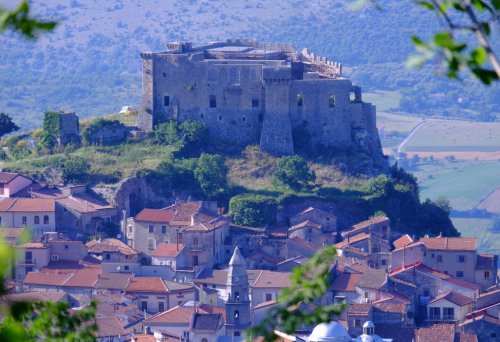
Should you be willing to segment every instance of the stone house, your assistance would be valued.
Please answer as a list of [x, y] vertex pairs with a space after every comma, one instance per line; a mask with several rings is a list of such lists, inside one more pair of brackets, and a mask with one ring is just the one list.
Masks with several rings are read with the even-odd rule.
[[186, 301], [191, 301], [195, 299], [195, 288], [191, 285], [178, 283], [164, 280], [158, 277], [133, 277], [127, 287], [126, 293], [137, 297], [137, 305], [139, 310], [153, 314], [167, 310]]
[[317, 225], [325, 233], [331, 233], [337, 230], [337, 217], [334, 215], [325, 211], [313, 207], [309, 207], [304, 210], [290, 217], [289, 222], [292, 227], [296, 225], [301, 224], [308, 221]]
[[218, 214], [215, 202], [187, 202], [189, 203], [176, 204], [163, 209], [144, 209], [134, 217], [127, 219], [126, 224], [122, 224], [123, 232], [127, 239], [127, 244], [138, 251], [145, 254], [150, 255], [160, 243], [175, 244], [183, 244], [185, 249], [185, 268], [189, 269], [196, 275], [205, 267], [212, 267], [228, 260], [224, 251], [224, 244], [229, 234], [229, 221]]
[[292, 226], [289, 229], [289, 238], [298, 237], [307, 241], [322, 245], [328, 243], [327, 239], [322, 239], [325, 237], [332, 237], [329, 234], [325, 236], [322, 231], [322, 226], [312, 221], [307, 220]]
[[54, 199], [20, 198], [6, 198], [0, 201], [0, 226], [15, 228], [26, 227], [30, 229], [34, 237], [40, 237], [46, 232], [51, 232], [56, 231], [55, 208], [55, 203]]
[[139, 253], [119, 240], [112, 238], [107, 239], [91, 240], [86, 244], [89, 254], [96, 258], [102, 262], [103, 272], [126, 272], [124, 273], [136, 272], [141, 264], [140, 260]]
[[98, 278], [96, 282], [93, 287], [93, 294], [114, 294], [119, 295], [125, 292], [131, 279], [135, 276], [131, 273], [124, 273], [104, 272], [98, 275]]
[[472, 316], [467, 318], [464, 322], [459, 325], [460, 329], [467, 333], [477, 334], [478, 341], [493, 342], [498, 341], [500, 334], [500, 319], [497, 317], [489, 315], [483, 311], [477, 313]]
[[[25, 189], [32, 184], [32, 180], [26, 177], [25, 177], [18, 173], [4, 172], [0, 172], [0, 198], [6, 198], [11, 197], [15, 195], [19, 192]], [[2, 225], [0, 222], [0, 226]]]
[[364, 221], [358, 223], [354, 225], [349, 229], [342, 231], [341, 235], [345, 239], [351, 236], [357, 235], [361, 233], [370, 233], [375, 235], [380, 238], [385, 240], [389, 240], [391, 235], [391, 231], [390, 222], [389, 218], [382, 216], [377, 216]]
[[468, 314], [472, 312], [474, 300], [457, 292], [449, 291], [439, 295], [427, 303], [427, 321], [436, 323], [445, 322], [462, 322]]
[[30, 242], [20, 246], [16, 246], [17, 254], [15, 265], [15, 279], [20, 280], [24, 279], [26, 275], [30, 272], [36, 272], [49, 264], [50, 260], [50, 248], [45, 244], [41, 242]]
[[156, 248], [151, 254], [151, 265], [160, 265], [170, 267], [174, 272], [178, 268], [182, 268], [185, 264], [185, 249], [183, 244], [179, 244], [173, 243], [172, 244], [166, 243], [160, 243]]
[[355, 336], [361, 335], [363, 332], [363, 325], [368, 321], [372, 321], [373, 310], [371, 304], [364, 304], [354, 303], [348, 305], [347, 311], [347, 315], [348, 331], [350, 335]]
[[96, 337], [98, 342], [124, 342], [128, 340], [126, 332], [118, 318], [114, 316], [109, 317], [96, 317], [95, 321], [98, 328], [96, 333]]
[[[339, 255], [343, 255], [343, 249], [347, 247], [348, 249], [348, 253], [352, 253], [352, 247], [367, 253], [368, 255], [368, 263], [370, 267], [388, 269], [391, 261], [390, 244], [388, 241], [381, 238], [376, 234], [372, 232], [361, 232], [354, 235], [346, 234], [345, 240], [334, 245], [337, 249]], [[356, 253], [360, 255], [363, 253]]]
[[224, 316], [220, 313], [212, 314], [194, 313], [191, 317], [191, 321], [189, 327], [190, 337], [190, 341], [195, 342], [214, 342], [218, 341], [218, 337], [223, 334], [224, 320]]

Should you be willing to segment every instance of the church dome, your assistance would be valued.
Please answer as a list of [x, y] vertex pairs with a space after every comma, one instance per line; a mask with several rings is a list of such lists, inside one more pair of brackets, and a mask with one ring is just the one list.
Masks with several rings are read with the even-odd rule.
[[352, 341], [352, 339], [349, 335], [344, 327], [340, 324], [333, 321], [329, 323], [322, 323], [317, 325], [313, 330], [308, 340], [310, 342], [343, 342]]

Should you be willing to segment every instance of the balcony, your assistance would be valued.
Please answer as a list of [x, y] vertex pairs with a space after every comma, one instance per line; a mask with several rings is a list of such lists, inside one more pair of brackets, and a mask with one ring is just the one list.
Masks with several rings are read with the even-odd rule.
[[18, 265], [23, 266], [31, 266], [36, 265], [36, 259], [25, 259], [24, 261], [20, 261], [18, 264]]
[[192, 252], [200, 252], [205, 250], [205, 246], [203, 245], [198, 244], [194, 244], [189, 246], [189, 250]]

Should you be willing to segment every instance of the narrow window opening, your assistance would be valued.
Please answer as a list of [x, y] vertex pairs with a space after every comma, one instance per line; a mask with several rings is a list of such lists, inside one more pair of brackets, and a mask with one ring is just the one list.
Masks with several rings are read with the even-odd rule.
[[165, 95], [164, 98], [164, 106], [167, 107], [170, 105], [170, 96]]
[[216, 108], [217, 106], [216, 100], [216, 96], [214, 95], [210, 95], [209, 98], [209, 107], [212, 108]]
[[297, 94], [297, 107], [302, 107], [303, 105], [303, 95], [301, 94]]
[[330, 95], [329, 98], [329, 108], [334, 108], [335, 106], [335, 97], [334, 95]]
[[259, 99], [252, 99], [252, 107], [259, 107]]

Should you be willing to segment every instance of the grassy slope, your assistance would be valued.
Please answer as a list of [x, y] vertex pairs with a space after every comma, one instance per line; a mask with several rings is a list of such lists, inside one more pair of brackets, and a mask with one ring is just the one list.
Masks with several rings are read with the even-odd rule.
[[478, 249], [482, 252], [492, 253], [496, 254], [500, 254], [500, 231], [495, 232], [491, 230], [492, 225], [492, 221], [490, 219], [470, 218], [452, 218], [453, 223], [458, 230], [462, 233], [462, 236], [474, 237], [478, 237]]

